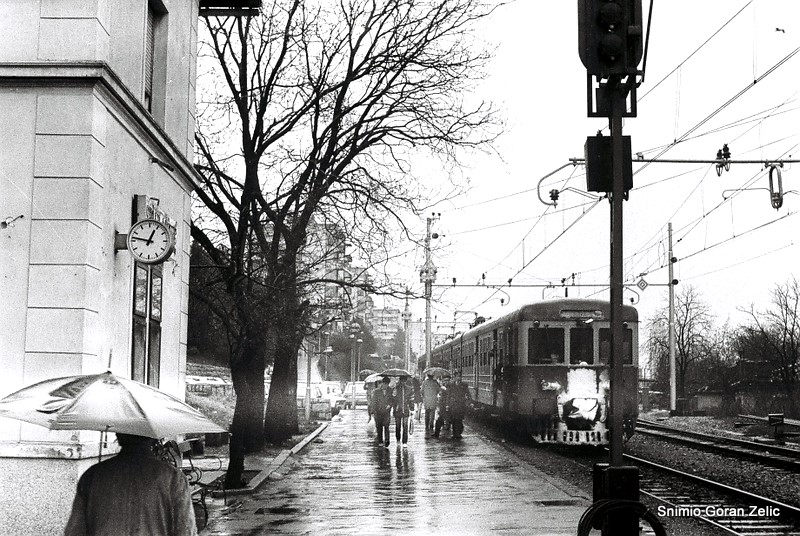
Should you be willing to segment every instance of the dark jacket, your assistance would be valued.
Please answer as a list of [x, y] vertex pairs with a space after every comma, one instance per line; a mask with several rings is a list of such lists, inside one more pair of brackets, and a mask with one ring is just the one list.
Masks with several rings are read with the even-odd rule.
[[450, 415], [454, 418], [463, 418], [466, 412], [467, 405], [471, 400], [468, 387], [465, 383], [451, 383], [445, 392], [446, 403], [449, 408]]
[[386, 419], [389, 415], [394, 403], [390, 390], [379, 387], [373, 390], [370, 400], [370, 410], [375, 415]]
[[394, 414], [396, 417], [409, 415], [413, 412], [415, 399], [414, 398], [413, 387], [407, 383], [405, 384], [399, 382], [394, 391]]
[[197, 532], [189, 486], [187, 480], [179, 469], [155, 458], [151, 451], [140, 448], [123, 447], [118, 455], [89, 467], [79, 480], [71, 514], [64, 532], [65, 536], [91, 535], [98, 536], [146, 535], [161, 536], [195, 536]]

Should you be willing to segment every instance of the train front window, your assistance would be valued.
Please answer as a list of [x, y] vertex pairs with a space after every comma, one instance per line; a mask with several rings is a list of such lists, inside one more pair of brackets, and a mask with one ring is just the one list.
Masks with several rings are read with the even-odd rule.
[[528, 336], [528, 364], [564, 364], [564, 328], [530, 328]]
[[[607, 328], [601, 328], [599, 333], [600, 339], [600, 359], [601, 363], [607, 364], [610, 362], [611, 350], [611, 329]], [[632, 339], [633, 339], [632, 335], [633, 333], [631, 329], [624, 329], [623, 346], [623, 364], [633, 364]]]
[[592, 364], [594, 351], [593, 344], [593, 332], [592, 328], [572, 328], [570, 331], [570, 364], [576, 365], [583, 364]]

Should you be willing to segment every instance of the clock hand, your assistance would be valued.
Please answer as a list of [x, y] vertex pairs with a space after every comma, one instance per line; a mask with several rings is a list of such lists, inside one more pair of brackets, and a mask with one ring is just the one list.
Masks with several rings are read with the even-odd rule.
[[155, 228], [151, 233], [150, 237], [147, 239], [146, 244], [146, 245], [150, 245], [153, 241], [153, 239], [155, 232]]

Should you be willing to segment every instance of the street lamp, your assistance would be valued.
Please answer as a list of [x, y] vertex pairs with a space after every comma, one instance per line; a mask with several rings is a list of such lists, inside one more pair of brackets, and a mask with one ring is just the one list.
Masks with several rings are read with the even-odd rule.
[[328, 362], [329, 356], [333, 353], [333, 349], [332, 346], [328, 345], [325, 349], [323, 353], [325, 354], [325, 381], [328, 381]]
[[[321, 333], [325, 336], [325, 350], [321, 353], [325, 353], [325, 365], [324, 380], [328, 382], [328, 357], [330, 352], [332, 352], [332, 348], [329, 343], [329, 338], [330, 332], [325, 331]], [[321, 348], [321, 343], [320, 346]]]
[[361, 345], [363, 342], [362, 338], [359, 337], [355, 342], [356, 342], [357, 361], [357, 365], [356, 370], [358, 371], [357, 374], [360, 373], [361, 369], [360, 360], [360, 351]]
[[355, 335], [350, 333], [349, 338], [351, 341], [351, 385], [352, 395], [351, 402], [353, 411], [355, 408], [355, 378], [356, 374], [355, 367], [355, 345], [354, 343]]
[[351, 334], [350, 332], [349, 338], [352, 342], [351, 347], [351, 371], [352, 393], [352, 410], [356, 409], [355, 389], [356, 381], [356, 351], [355, 344], [356, 334], [361, 330], [359, 323], [353, 322], [350, 327]]

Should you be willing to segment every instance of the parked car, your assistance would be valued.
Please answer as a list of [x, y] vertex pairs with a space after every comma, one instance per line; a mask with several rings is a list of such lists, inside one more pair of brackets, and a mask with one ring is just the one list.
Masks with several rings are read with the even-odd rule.
[[[311, 386], [311, 393], [312, 403], [323, 401], [323, 400], [329, 403], [331, 411], [331, 416], [336, 416], [340, 411], [346, 407], [347, 402], [340, 392], [340, 387], [337, 385], [335, 389], [329, 387], [318, 383], [313, 383]], [[298, 384], [297, 395], [298, 407], [303, 407], [306, 394], [306, 384]]]
[[315, 390], [312, 390], [312, 394], [316, 393], [319, 398], [327, 399], [330, 403], [332, 416], [336, 415], [347, 406], [347, 401], [341, 392], [337, 382], [327, 382], [334, 385], [326, 385], [326, 381], [322, 383], [314, 385]]
[[[367, 406], [368, 404], [367, 392], [363, 382], [355, 382], [355, 407], [360, 405]], [[353, 382], [348, 382], [345, 387], [343, 394], [346, 400], [346, 408], [353, 408]]]

